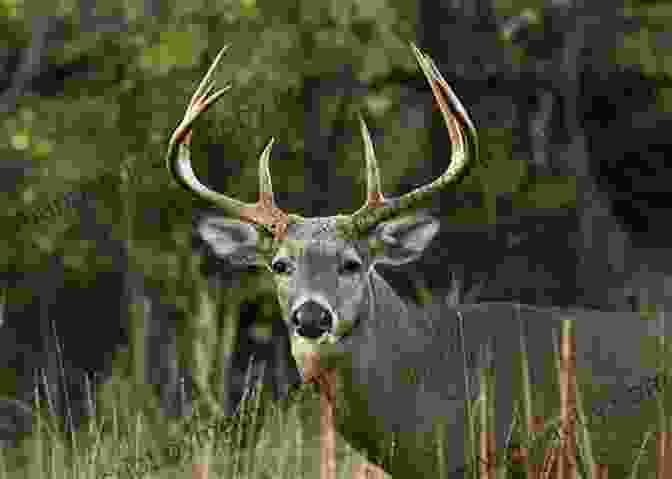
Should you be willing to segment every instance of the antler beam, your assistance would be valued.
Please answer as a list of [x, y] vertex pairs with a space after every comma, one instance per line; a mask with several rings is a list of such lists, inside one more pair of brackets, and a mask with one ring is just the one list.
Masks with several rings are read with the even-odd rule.
[[272, 186], [269, 168], [269, 159], [274, 140], [270, 139], [260, 156], [259, 165], [259, 200], [255, 203], [245, 203], [210, 189], [199, 181], [192, 169], [189, 149], [192, 133], [193, 124], [200, 115], [205, 112], [231, 88], [229, 84], [213, 93], [215, 83], [212, 79], [215, 70], [229, 46], [227, 45], [220, 50], [192, 97], [182, 120], [171, 137], [165, 159], [167, 167], [175, 180], [183, 187], [197, 196], [221, 208], [227, 216], [238, 218], [262, 226], [275, 236], [282, 236], [286, 230], [288, 215], [276, 206]]
[[363, 233], [382, 221], [398, 216], [410, 210], [416, 205], [457, 180], [465, 171], [471, 156], [477, 159], [477, 136], [475, 128], [466, 110], [439, 71], [432, 59], [411, 43], [411, 47], [418, 63], [429, 83], [447, 127], [452, 147], [451, 161], [443, 174], [430, 183], [417, 188], [397, 198], [384, 198], [381, 191], [379, 171], [372, 142], [365, 122], [360, 115], [361, 134], [364, 142], [367, 177], [367, 198], [363, 206], [352, 215], [352, 225], [357, 232]]

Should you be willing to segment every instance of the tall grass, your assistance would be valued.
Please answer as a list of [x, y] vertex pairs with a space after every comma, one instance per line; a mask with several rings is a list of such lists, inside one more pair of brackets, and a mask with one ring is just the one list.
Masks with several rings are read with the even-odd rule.
[[[96, 396], [95, 415], [75, 432], [65, 434], [62, 420], [55, 417], [48, 406], [49, 398], [34, 402], [35, 421], [33, 433], [16, 447], [0, 452], [0, 478], [107, 478], [255, 478], [316, 478], [321, 476], [321, 466], [328, 457], [321, 455], [320, 398], [316, 386], [304, 385], [292, 390], [288, 398], [275, 403], [267, 399], [261, 377], [248, 389], [234, 417], [201, 413], [211, 409], [200, 407], [198, 396], [191, 418], [167, 420], [162, 415], [150, 389], [139, 388], [122, 373], [128, 369], [120, 366]], [[519, 406], [505, 450], [494, 450], [494, 374], [497, 365], [487, 359], [481, 374], [480, 394], [468, 409], [470, 415], [465, 440], [473, 440], [477, 443], [464, 449], [472, 452], [471, 477], [485, 479], [516, 477], [602, 479], [607, 477], [662, 478], [669, 474], [672, 451], [663, 391], [657, 391], [650, 407], [632, 420], [596, 421], [592, 410], [585, 404], [584, 383], [577, 380], [572, 320], [564, 320], [561, 338], [555, 338], [556, 368], [548, 374], [548, 387], [533, 391], [530, 385], [524, 342], [521, 335], [521, 385]], [[353, 471], [359, 471], [360, 477], [375, 477], [362, 466], [363, 459], [338, 436], [331, 436], [333, 463], [329, 464], [330, 477], [353, 477]], [[666, 364], [662, 361], [658, 372], [666, 374]], [[482, 354], [491, 359], [491, 351], [485, 349]], [[436, 437], [439, 449], [443, 439]]]

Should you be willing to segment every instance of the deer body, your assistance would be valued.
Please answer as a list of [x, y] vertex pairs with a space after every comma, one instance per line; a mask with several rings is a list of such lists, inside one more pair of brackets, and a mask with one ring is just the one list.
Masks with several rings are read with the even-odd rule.
[[[455, 312], [438, 307], [420, 311], [406, 305], [377, 273], [370, 274], [370, 287], [366, 302], [370, 309], [363, 311], [351, 334], [335, 345], [335, 352], [321, 356], [321, 367], [335, 370], [335, 402], [337, 431], [353, 446], [364, 453], [367, 458], [397, 477], [438, 477], [441, 459], [451, 472], [464, 467], [465, 395], [463, 361], [459, 347], [458, 324]], [[300, 365], [310, 348], [298, 336], [293, 341], [293, 354]], [[444, 439], [443, 444], [437, 442], [438, 427], [443, 427]]]
[[641, 410], [636, 398], [642, 398], [642, 387], [656, 375], [655, 360], [642, 356], [642, 351], [655, 349], [655, 342], [663, 333], [658, 322], [641, 320], [638, 313], [610, 313], [579, 309], [573, 311], [504, 303], [486, 303], [451, 307], [441, 302], [424, 307], [404, 303], [383, 278], [374, 271], [369, 276], [370, 287], [357, 322], [349, 334], [330, 349], [322, 349], [294, 334], [292, 338], [292, 351], [301, 371], [312, 373], [307, 356], [316, 349], [321, 352], [320, 367], [335, 370], [335, 402], [337, 431], [352, 445], [395, 477], [463, 477], [466, 467], [465, 449], [466, 439], [465, 402], [468, 393], [473, 401], [479, 394], [477, 375], [479, 354], [486, 345], [493, 346], [496, 381], [496, 447], [503, 451], [513, 420], [514, 400], [520, 398], [520, 334], [524, 336], [533, 389], [555, 381], [554, 335], [559, 341], [562, 319], [575, 319], [577, 368], [580, 380], [594, 388], [601, 387], [601, 402], [586, 401], [589, 421], [600, 421], [594, 414], [607, 406], [610, 419], [638, 415]]
[[[552, 330], [558, 330], [566, 311], [541, 310], [504, 303], [449, 307], [441, 303], [422, 308], [404, 303], [376, 271], [376, 264], [397, 265], [417, 260], [439, 229], [436, 220], [412, 210], [421, 201], [463, 175], [469, 159], [477, 157], [476, 133], [467, 113], [430, 58], [413, 46], [415, 56], [429, 83], [447, 127], [452, 146], [451, 159], [445, 172], [431, 183], [396, 198], [385, 198], [380, 190], [378, 166], [366, 124], [360, 116], [361, 135], [364, 141], [367, 178], [367, 200], [363, 207], [351, 215], [311, 218], [286, 213], [275, 205], [268, 166], [272, 139], [259, 157], [260, 201], [250, 205], [209, 189], [199, 181], [191, 168], [188, 148], [194, 121], [227, 91], [214, 91], [211, 76], [224, 51], [220, 52], [190, 102], [185, 117], [172, 136], [165, 162], [177, 182], [194, 194], [217, 205], [223, 214], [206, 217], [198, 226], [199, 233], [218, 255], [234, 263], [265, 266], [273, 274], [283, 318], [288, 330], [293, 354], [304, 381], [315, 381], [335, 405], [337, 430], [356, 448], [396, 477], [462, 477], [465, 469], [465, 399], [474, 399], [479, 392], [475, 375], [482, 346], [494, 343], [496, 374], [496, 420], [497, 446], [502, 447], [514, 414], [514, 378], [520, 375], [520, 364], [515, 358], [521, 346], [521, 333], [525, 336], [533, 384], [547, 383], [542, 367], [554, 364]], [[636, 383], [648, 372], [632, 343], [654, 339], [659, 333], [632, 313], [615, 317], [588, 311], [575, 311], [568, 314], [578, 318], [576, 330], [578, 372], [587, 369], [613, 387]]]
[[[513, 419], [515, 400], [520, 398], [520, 332], [524, 331], [533, 391], [556, 381], [553, 333], [560, 339], [561, 319], [575, 318], [577, 366], [580, 383], [600, 391], [600, 401], [586, 401], [588, 419], [594, 425], [601, 420], [595, 413], [607, 412], [610, 419], [637, 416], [645, 402], [637, 403], [643, 396], [652, 401], [651, 380], [656, 374], [655, 362], [645, 358], [641, 352], [651, 349], [662, 333], [655, 321], [642, 321], [636, 313], [611, 314], [588, 310], [564, 311], [501, 303], [488, 303], [450, 307], [439, 303], [424, 309], [405, 306], [398, 297], [375, 308], [375, 314], [362, 320], [360, 329], [355, 328], [332, 364], [325, 360], [325, 368], [332, 367], [336, 373], [335, 397], [337, 429], [348, 442], [395, 477], [463, 477], [466, 469], [465, 447], [466, 441], [465, 401], [468, 391], [472, 401], [480, 393], [476, 373], [479, 366], [478, 355], [486, 344], [494, 345], [496, 442], [497, 450], [504, 451]], [[390, 300], [395, 293], [377, 274], [373, 282], [374, 294]], [[467, 362], [469, 389], [464, 374], [465, 358]]]

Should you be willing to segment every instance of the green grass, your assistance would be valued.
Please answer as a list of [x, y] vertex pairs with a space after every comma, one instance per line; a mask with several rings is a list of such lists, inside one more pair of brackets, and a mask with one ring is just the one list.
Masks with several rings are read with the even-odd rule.
[[[270, 401], [259, 380], [245, 397], [236, 415], [226, 418], [208, 406], [208, 401], [195, 398], [193, 415], [186, 419], [168, 420], [162, 416], [155, 396], [150, 387], [135, 385], [123, 373], [128, 367], [116, 367], [112, 378], [101, 387], [97, 396], [96, 415], [75, 434], [65, 435], [60, 421], [49, 416], [43, 403], [38, 401], [33, 405], [37, 412], [34, 433], [21, 441], [19, 447], [0, 452], [0, 478], [97, 478], [191, 478], [193, 464], [209, 464], [209, 478], [273, 479], [280, 478], [319, 478], [319, 398], [315, 385], [304, 385], [292, 391], [287, 399], [277, 402]], [[665, 424], [663, 401], [649, 401], [635, 417], [610, 419], [602, 423], [596, 420], [586, 400], [595, 394], [579, 374], [577, 397], [578, 420], [576, 434], [579, 478], [592, 479], [591, 468], [593, 463], [609, 464], [609, 477], [655, 478], [655, 432]], [[542, 463], [549, 448], [558, 443], [560, 358], [556, 357], [556, 371], [549, 371], [548, 387], [541, 391], [531, 391], [524, 375], [521, 382], [518, 406], [510, 435], [515, 443], [527, 446], [533, 462]], [[469, 406], [471, 429], [464, 439], [476, 438], [493, 423], [492, 377], [484, 370], [482, 394]], [[350, 477], [354, 465], [363, 462], [363, 458], [338, 437], [337, 442], [338, 478]], [[513, 466], [502, 450], [498, 452], [496, 478], [525, 477], [522, 467]], [[528, 435], [526, 417], [531, 414], [544, 419], [543, 431]]]
[[[314, 386], [303, 386], [293, 391], [288, 399], [276, 403], [267, 400], [259, 382], [241, 405], [235, 417], [206, 417], [197, 404], [191, 418], [169, 421], [162, 417], [156, 400], [150, 397], [150, 391], [132, 387], [126, 379], [116, 376], [103, 386], [98, 402], [96, 415], [74, 435], [66, 436], [58, 420], [49, 417], [43, 404], [34, 404], [38, 411], [34, 433], [21, 441], [19, 447], [0, 452], [0, 478], [110, 478], [191, 478], [192, 464], [208, 462], [211, 478], [319, 478], [319, 423], [317, 413], [319, 398]], [[349, 477], [348, 470], [363, 459], [339, 439], [339, 477]], [[314, 420], [300, 420], [312, 411]]]

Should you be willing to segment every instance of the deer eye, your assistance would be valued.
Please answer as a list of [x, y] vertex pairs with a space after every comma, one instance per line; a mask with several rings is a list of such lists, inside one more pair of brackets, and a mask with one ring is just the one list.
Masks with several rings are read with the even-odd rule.
[[340, 269], [342, 274], [355, 274], [361, 271], [362, 265], [359, 261], [351, 259], [345, 261], [342, 265]]
[[288, 275], [293, 272], [294, 268], [291, 262], [285, 259], [279, 259], [272, 263], [271, 268], [274, 273], [280, 275]]

